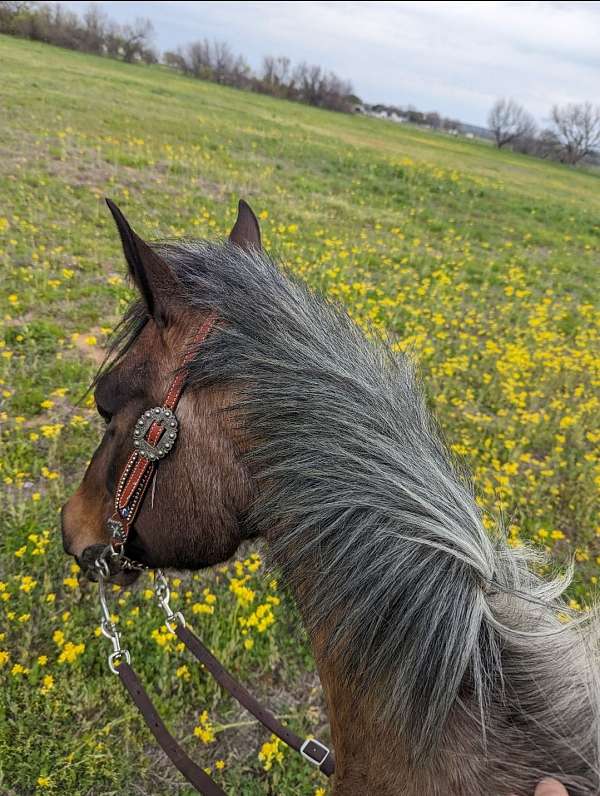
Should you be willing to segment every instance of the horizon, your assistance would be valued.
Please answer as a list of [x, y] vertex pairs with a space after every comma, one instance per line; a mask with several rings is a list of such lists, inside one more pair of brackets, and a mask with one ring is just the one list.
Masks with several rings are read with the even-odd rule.
[[[305, 60], [331, 70], [351, 82], [355, 93], [365, 102], [414, 107], [424, 112], [433, 111], [475, 126], [487, 126], [487, 114], [497, 97], [512, 97], [533, 114], [539, 124], [545, 125], [552, 105], [595, 100], [600, 64], [596, 43], [600, 35], [600, 2], [426, 2], [280, 2], [163, 2], [101, 0], [94, 4], [104, 9], [109, 17], [122, 25], [144, 16], [152, 21], [155, 33], [153, 43], [161, 53], [203, 38], [227, 42], [235, 53], [243, 56], [255, 71], [265, 55], [286, 55], [295, 63]], [[82, 14], [90, 4], [85, 0], [68, 0], [59, 4]]]

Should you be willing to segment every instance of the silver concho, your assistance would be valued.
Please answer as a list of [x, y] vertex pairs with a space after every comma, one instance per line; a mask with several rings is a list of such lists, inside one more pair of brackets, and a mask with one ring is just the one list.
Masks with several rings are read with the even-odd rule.
[[124, 542], [126, 539], [126, 534], [122, 522], [117, 519], [111, 518], [107, 520], [106, 525], [111, 537], [111, 540], [115, 540], [119, 542]]
[[[144, 412], [137, 422], [133, 434], [134, 446], [139, 453], [150, 461], [156, 461], [161, 459], [169, 453], [177, 437], [178, 431], [178, 422], [173, 412], [165, 407], [155, 407]], [[156, 445], [151, 445], [145, 438], [153, 422], [159, 424], [164, 430]]]

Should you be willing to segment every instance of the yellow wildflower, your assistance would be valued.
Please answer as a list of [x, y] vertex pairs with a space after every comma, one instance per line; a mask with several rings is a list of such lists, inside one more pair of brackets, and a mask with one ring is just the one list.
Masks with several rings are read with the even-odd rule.
[[61, 654], [58, 659], [58, 663], [73, 663], [85, 650], [85, 644], [81, 643], [76, 645], [69, 641], [64, 644]]
[[198, 726], [194, 728], [194, 735], [199, 738], [202, 742], [207, 744], [213, 742], [215, 738], [214, 728], [209, 718], [207, 710], [200, 713]]
[[269, 771], [272, 767], [274, 762], [281, 763], [283, 760], [283, 752], [281, 748], [281, 740], [276, 736], [271, 734], [271, 740], [264, 743], [258, 755], [259, 760], [262, 762], [264, 770]]
[[203, 603], [194, 603], [192, 606], [192, 612], [195, 614], [214, 614], [214, 608], [212, 605], [208, 605]]
[[37, 585], [37, 581], [30, 576], [26, 575], [21, 577], [21, 581], [20, 590], [29, 593]]

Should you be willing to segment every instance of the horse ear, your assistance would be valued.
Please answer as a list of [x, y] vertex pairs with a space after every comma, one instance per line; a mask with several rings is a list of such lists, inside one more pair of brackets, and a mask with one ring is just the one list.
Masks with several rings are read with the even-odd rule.
[[238, 207], [238, 213], [236, 221], [230, 233], [229, 237], [229, 241], [247, 251], [254, 249], [259, 251], [262, 250], [260, 228], [258, 220], [249, 205], [243, 200], [239, 200]]
[[121, 211], [114, 202], [107, 198], [106, 202], [115, 221], [119, 233], [130, 274], [146, 305], [149, 313], [159, 325], [164, 326], [167, 322], [167, 306], [169, 298], [175, 293], [176, 284], [169, 267], [154, 251], [150, 246], [135, 233]]

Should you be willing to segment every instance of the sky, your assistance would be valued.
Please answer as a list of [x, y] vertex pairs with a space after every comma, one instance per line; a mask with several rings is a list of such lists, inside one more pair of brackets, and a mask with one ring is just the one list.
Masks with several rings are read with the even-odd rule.
[[[244, 55], [253, 68], [258, 68], [264, 54], [286, 55], [295, 62], [305, 60], [335, 71], [340, 77], [350, 80], [356, 92], [364, 101], [413, 106], [424, 111], [433, 110], [468, 123], [485, 125], [491, 103], [500, 96], [513, 97], [530, 111], [542, 125], [548, 119], [551, 105], [589, 100], [600, 104], [600, 2], [428, 2], [424, 0], [401, 2], [274, 2], [217, 2], [181, 1], [127, 2], [119, 1], [98, 2], [112, 19], [122, 23], [144, 16], [153, 20], [156, 46], [162, 51], [202, 38], [226, 41], [237, 54]], [[82, 13], [89, 2], [64, 2], [60, 3]]]

